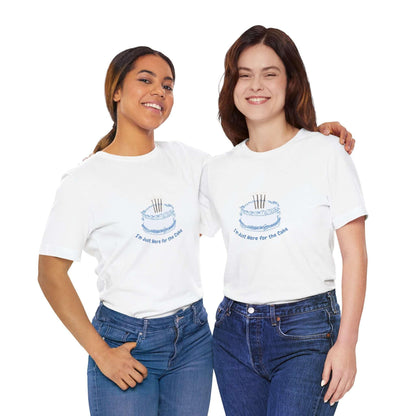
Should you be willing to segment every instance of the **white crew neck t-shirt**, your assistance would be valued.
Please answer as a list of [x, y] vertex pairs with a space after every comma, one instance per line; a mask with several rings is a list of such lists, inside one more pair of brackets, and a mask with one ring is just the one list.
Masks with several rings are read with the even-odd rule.
[[140, 318], [162, 317], [202, 298], [199, 264], [200, 211], [198, 201], [198, 191], [202, 167], [209, 155], [178, 142], [157, 142], [153, 151], [141, 156], [117, 156], [102, 151], [94, 154], [64, 176], [49, 217], [39, 254], [58, 257], [76, 261], [80, 259], [83, 250], [96, 258], [98, 262], [96, 270], [100, 300], [109, 308], [128, 315]]
[[367, 214], [358, 178], [351, 158], [335, 138], [301, 129], [295, 137], [281, 147], [265, 152], [254, 152], [248, 148], [245, 141], [236, 146], [233, 150], [209, 160], [204, 167], [201, 179], [200, 198], [202, 217], [202, 233], [212, 237], [221, 226], [227, 253], [227, 259], [224, 280], [224, 295], [234, 300], [254, 304], [268, 304], [289, 302], [335, 289], [335, 267], [332, 255], [334, 243], [334, 230], [357, 218]]

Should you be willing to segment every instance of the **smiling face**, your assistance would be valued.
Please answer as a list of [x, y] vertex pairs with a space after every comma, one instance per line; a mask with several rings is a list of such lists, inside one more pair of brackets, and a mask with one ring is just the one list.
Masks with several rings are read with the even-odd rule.
[[280, 118], [285, 121], [285, 114], [284, 110], [287, 81], [286, 70], [282, 61], [273, 49], [263, 44], [257, 44], [246, 49], [242, 52], [238, 60], [238, 71], [239, 77], [235, 87], [233, 96], [235, 105], [240, 112], [246, 117], [248, 127], [253, 123], [261, 123]]
[[168, 117], [171, 111], [173, 104], [173, 88], [174, 82], [172, 72], [167, 62], [162, 58], [156, 55], [146, 55], [137, 59], [132, 69], [126, 76], [121, 87], [116, 90], [113, 99], [117, 104], [117, 124], [119, 127], [123, 125], [137, 128], [143, 131], [152, 131], [162, 124]]

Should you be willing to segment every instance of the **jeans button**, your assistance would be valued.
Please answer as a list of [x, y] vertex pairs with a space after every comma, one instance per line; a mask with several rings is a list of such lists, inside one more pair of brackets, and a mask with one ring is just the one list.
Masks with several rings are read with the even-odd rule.
[[251, 314], [255, 312], [253, 311], [255, 311], [253, 307], [249, 307], [248, 309], [248, 313]]

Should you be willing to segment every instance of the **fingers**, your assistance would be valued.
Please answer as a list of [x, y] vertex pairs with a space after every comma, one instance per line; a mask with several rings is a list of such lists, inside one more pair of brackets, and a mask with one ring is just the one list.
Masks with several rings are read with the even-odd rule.
[[324, 397], [324, 401], [325, 403], [329, 401], [331, 406], [340, 400], [352, 387], [354, 383], [355, 378], [355, 374], [339, 374], [333, 373], [328, 389]]
[[[136, 374], [132, 375], [133, 378], [140, 383], [144, 380], [143, 379], [147, 377], [147, 368], [137, 360], [132, 357], [131, 356], [132, 362], [131, 360], [132, 366], [140, 375], [139, 380], [141, 377], [141, 380], [139, 381]], [[126, 348], [129, 353], [131, 354], [132, 349], [136, 348], [137, 343], [135, 342], [127, 342], [120, 347], [122, 348]]]
[[139, 362], [140, 361], [135, 360], [135, 365], [134, 367], [138, 373], [142, 376], [142, 380], [146, 378], [148, 374], [147, 369], [144, 365]]
[[142, 383], [147, 376], [147, 371], [146, 367], [132, 356], [131, 351], [137, 346], [136, 342], [128, 342], [109, 350], [109, 353], [99, 366], [100, 370], [122, 390], [126, 390], [129, 388], [133, 388], [138, 384]]
[[349, 132], [344, 128], [343, 127], [344, 130], [341, 135], [340, 138], [340, 143], [344, 145], [345, 146], [345, 150], [350, 154], [352, 153], [355, 143], [355, 139], [352, 138], [352, 134]]
[[343, 126], [339, 122], [333, 121], [335, 122], [330, 122], [324, 123], [318, 126], [318, 131], [325, 135], [333, 134], [332, 135], [339, 137], [339, 141], [341, 145], [344, 145], [346, 151], [351, 154], [355, 146], [355, 139], [353, 139], [352, 134]]
[[127, 352], [131, 352], [131, 350], [135, 348], [137, 344], [136, 342], [127, 342], [125, 343], [119, 347], [121, 348], [125, 348], [129, 351]]
[[141, 384], [147, 376], [147, 369], [139, 362], [132, 357], [132, 361], [123, 368], [119, 370], [118, 374], [111, 379], [123, 390], [127, 390], [129, 388], [134, 388], [137, 384]]
[[350, 155], [354, 149], [355, 145], [355, 139], [352, 139], [351, 142], [350, 150], [348, 152]]
[[331, 374], [331, 364], [329, 360], [328, 359], [325, 361], [324, 368], [322, 375], [322, 379], [321, 386], [323, 386], [327, 384], [330, 378]]

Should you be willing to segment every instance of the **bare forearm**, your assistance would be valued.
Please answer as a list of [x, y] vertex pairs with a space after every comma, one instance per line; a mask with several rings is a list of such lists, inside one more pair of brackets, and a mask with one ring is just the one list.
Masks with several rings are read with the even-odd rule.
[[367, 256], [366, 252], [365, 239], [364, 218], [360, 217], [337, 230], [337, 236], [341, 251], [343, 262], [342, 289], [342, 308], [341, 323], [337, 341], [329, 351], [326, 359], [322, 376], [322, 386], [330, 380], [330, 384], [324, 398], [325, 403], [331, 399], [331, 405], [343, 397], [346, 392], [352, 387], [356, 373], [356, 360], [355, 347], [357, 342], [359, 325], [362, 313], [365, 295], [366, 285]]
[[342, 310], [340, 330], [338, 337], [338, 341], [353, 346], [357, 343], [358, 337], [359, 326], [363, 309], [366, 289], [366, 280], [367, 258], [365, 253], [360, 254], [351, 259], [344, 259], [342, 282]]
[[367, 267], [367, 257], [365, 241], [364, 218], [356, 220], [337, 233], [340, 245], [343, 262], [342, 283], [342, 314], [340, 330], [338, 338], [339, 341], [353, 346], [357, 343], [359, 326], [364, 303], [366, 289]]
[[42, 291], [58, 317], [78, 341], [93, 358], [105, 352], [109, 348], [97, 332], [90, 322], [84, 308], [72, 283], [67, 274], [60, 271], [52, 273], [49, 271], [46, 273], [40, 273], [38, 278]]

